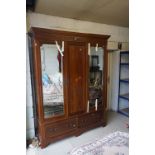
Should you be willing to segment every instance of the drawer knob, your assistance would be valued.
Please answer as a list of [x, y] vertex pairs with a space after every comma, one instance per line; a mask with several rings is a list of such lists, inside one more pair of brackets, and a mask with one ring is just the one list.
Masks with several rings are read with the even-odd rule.
[[76, 127], [75, 123], [74, 125], [73, 123], [73, 127]]
[[78, 38], [79, 37], [74, 37], [75, 42]]

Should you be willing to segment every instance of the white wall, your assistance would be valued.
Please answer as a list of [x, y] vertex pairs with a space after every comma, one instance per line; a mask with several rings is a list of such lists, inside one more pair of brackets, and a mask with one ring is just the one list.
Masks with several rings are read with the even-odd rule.
[[121, 51], [115, 51], [111, 53], [111, 59], [110, 70], [111, 68], [110, 73], [110, 84], [111, 82], [110, 88], [111, 86], [110, 90], [111, 88], [110, 93], [111, 93], [110, 95], [111, 97], [110, 102], [111, 102], [109, 106], [109, 110], [110, 109], [114, 111], [117, 111], [118, 105], [118, 96], [119, 80], [119, 62], [120, 56], [119, 58], [120, 52]]
[[118, 42], [122, 42], [123, 43], [122, 48], [125, 48], [122, 50], [126, 50], [128, 49], [129, 35], [129, 28], [122, 27], [109, 25], [91, 22], [85, 21], [76, 20], [72, 19], [59, 17], [46, 15], [35, 13], [28, 13], [27, 16], [27, 24], [30, 29], [31, 25], [33, 27], [39, 27], [44, 28], [61, 30], [77, 32], [85, 33], [100, 34], [111, 35], [110, 39], [109, 37], [108, 45], [109, 49], [117, 49], [117, 44]]
[[30, 71], [29, 55], [28, 50], [28, 39], [27, 37], [26, 44], [26, 136], [27, 140], [29, 138], [33, 138], [34, 136], [34, 127], [33, 112], [32, 96], [31, 82]]

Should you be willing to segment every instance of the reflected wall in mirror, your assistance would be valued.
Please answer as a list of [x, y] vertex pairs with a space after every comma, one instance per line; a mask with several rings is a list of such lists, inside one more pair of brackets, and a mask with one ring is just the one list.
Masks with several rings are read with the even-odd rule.
[[57, 48], [55, 44], [44, 44], [40, 47], [41, 55], [41, 59], [42, 77], [42, 86], [43, 98], [44, 116], [46, 118], [52, 117], [57, 115], [61, 115], [64, 114], [64, 104], [63, 85], [63, 58]]
[[102, 105], [103, 99], [103, 68], [104, 70], [103, 66], [104, 62], [103, 55], [104, 57], [104, 51], [103, 47], [98, 47], [97, 51], [96, 52], [96, 47], [90, 47], [89, 58], [89, 90], [89, 111], [91, 111], [98, 110], [101, 105]]

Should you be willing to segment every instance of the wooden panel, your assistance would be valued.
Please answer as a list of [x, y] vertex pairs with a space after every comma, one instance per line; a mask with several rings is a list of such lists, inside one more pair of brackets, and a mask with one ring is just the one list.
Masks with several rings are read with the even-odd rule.
[[102, 112], [94, 112], [92, 113], [91, 113], [84, 115], [80, 117], [79, 116], [78, 124], [78, 128], [89, 128], [93, 125], [97, 124], [98, 123], [103, 123], [101, 122], [102, 118]]
[[37, 40], [41, 40], [40, 39], [45, 41], [46, 39], [49, 40], [50, 40], [51, 37], [58, 40], [71, 41], [90, 42], [94, 42], [99, 43], [99, 42], [106, 43], [108, 38], [111, 36], [109, 35], [103, 35], [95, 34], [83, 33], [71, 32], [55, 30], [41, 28], [33, 27], [32, 26], [31, 31], [34, 35], [34, 36]]
[[45, 137], [49, 138], [50, 137], [54, 137], [60, 135], [64, 135], [64, 134], [73, 130], [76, 130], [77, 126], [77, 120], [75, 119], [70, 119], [62, 121], [55, 123], [51, 124], [47, 126], [45, 126]]
[[68, 47], [68, 59], [69, 77], [69, 86], [68, 84], [69, 92], [69, 114], [76, 114], [80, 112], [84, 112], [86, 107], [86, 48], [84, 43], [84, 45], [78, 44], [70, 44]]

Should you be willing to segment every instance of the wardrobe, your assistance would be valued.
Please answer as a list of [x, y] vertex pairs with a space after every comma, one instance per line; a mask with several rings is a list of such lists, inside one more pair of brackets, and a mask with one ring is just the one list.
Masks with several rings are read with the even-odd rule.
[[107, 94], [107, 41], [110, 36], [108, 35], [103, 35], [80, 33], [63, 31], [40, 28], [32, 27], [30, 31], [32, 49], [30, 54], [31, 62], [31, 70], [33, 90], [33, 99], [36, 109], [36, 131], [42, 148], [53, 142], [69, 136], [78, 136], [86, 131], [97, 127], [106, 125], [106, 116]]

